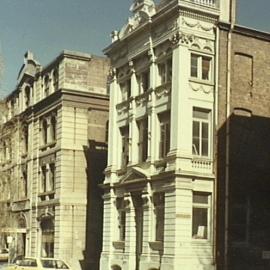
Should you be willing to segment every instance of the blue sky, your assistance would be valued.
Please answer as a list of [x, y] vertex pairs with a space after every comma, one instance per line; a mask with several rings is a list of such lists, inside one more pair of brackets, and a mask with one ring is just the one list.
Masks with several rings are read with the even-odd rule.
[[[75, 50], [101, 55], [103, 48], [110, 44], [110, 34], [112, 30], [120, 28], [127, 21], [129, 8], [133, 0], [1, 0], [0, 9], [0, 52], [4, 59], [5, 68], [0, 90], [0, 95], [5, 95], [15, 89], [17, 74], [23, 62], [23, 55], [27, 50], [31, 50], [39, 62], [44, 65], [48, 63], [64, 49]], [[270, 9], [270, 0], [238, 0], [238, 23], [250, 27], [270, 32], [270, 25], [268, 16]]]

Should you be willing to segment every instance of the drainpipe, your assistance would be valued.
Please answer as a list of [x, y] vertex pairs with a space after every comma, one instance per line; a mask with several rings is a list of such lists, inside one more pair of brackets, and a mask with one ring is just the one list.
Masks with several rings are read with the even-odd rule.
[[227, 47], [227, 78], [226, 101], [226, 150], [225, 185], [225, 223], [224, 256], [224, 269], [229, 270], [228, 267], [228, 235], [229, 215], [229, 162], [229, 158], [230, 148], [229, 150], [230, 142], [230, 123], [231, 105], [230, 101], [231, 97], [231, 67], [232, 45], [232, 33], [234, 28], [235, 22], [235, 0], [230, 0], [230, 27], [228, 32]]
[[215, 60], [215, 87], [214, 108], [214, 122], [215, 126], [213, 138], [215, 147], [213, 153], [215, 167], [214, 172], [215, 177], [214, 184], [214, 194], [213, 199], [214, 197], [213, 208], [213, 218], [214, 216], [213, 223], [213, 264], [216, 265], [216, 258], [217, 236], [216, 232], [217, 224], [217, 191], [218, 193], [217, 186], [217, 159], [218, 155], [217, 150], [217, 142], [218, 120], [218, 107], [219, 109], [218, 103], [219, 81], [219, 31], [219, 27], [216, 27], [216, 39]]

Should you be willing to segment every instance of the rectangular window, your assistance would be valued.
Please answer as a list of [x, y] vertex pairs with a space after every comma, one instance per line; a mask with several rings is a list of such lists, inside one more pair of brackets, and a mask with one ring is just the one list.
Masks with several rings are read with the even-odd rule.
[[139, 130], [139, 140], [138, 144], [139, 150], [139, 162], [144, 162], [147, 160], [148, 152], [148, 119], [146, 118], [144, 119], [137, 122], [137, 123]]
[[47, 189], [46, 185], [47, 177], [47, 171], [46, 166], [42, 166], [41, 169], [41, 176], [40, 191], [41, 193], [46, 192]]
[[122, 101], [124, 101], [128, 100], [131, 96], [131, 80], [130, 78], [128, 79], [127, 80], [122, 82], [119, 84], [122, 96]]
[[129, 126], [125, 126], [120, 129], [120, 131], [122, 138], [122, 143], [121, 164], [122, 168], [125, 168], [127, 165], [129, 161]]
[[137, 76], [137, 80], [139, 87], [139, 93], [141, 94], [145, 92], [149, 89], [150, 81], [150, 77], [149, 70], [147, 70], [143, 72]]
[[27, 154], [28, 153], [29, 139], [29, 135], [28, 126], [29, 125], [25, 124], [22, 129], [23, 137], [23, 142], [22, 140], [23, 146], [23, 154]]
[[170, 149], [170, 111], [167, 111], [160, 114], [159, 113], [160, 129], [160, 143], [159, 150], [160, 148], [159, 154], [160, 158], [164, 158], [168, 153]]
[[26, 168], [22, 173], [22, 197], [25, 198], [27, 197], [28, 193], [28, 181], [27, 166]]
[[210, 77], [211, 71], [211, 61], [212, 61], [211, 57], [204, 56], [200, 55], [197, 55], [192, 53], [191, 56], [191, 67], [190, 71], [191, 77], [196, 78], [203, 80], [207, 80], [207, 81], [211, 80], [211, 75]]
[[172, 58], [168, 58], [167, 60], [158, 64], [158, 68], [159, 82], [160, 85], [171, 82], [172, 78]]
[[155, 218], [155, 241], [159, 241], [163, 242], [164, 238], [164, 221], [165, 215], [164, 217], [165, 211], [165, 197], [164, 192], [157, 192], [159, 193], [155, 193], [153, 197], [154, 206]]
[[49, 166], [50, 169], [49, 174], [49, 183], [48, 183], [49, 185], [48, 189], [49, 191], [53, 191], [55, 188], [55, 164], [53, 163], [52, 162]]
[[117, 198], [116, 201], [116, 205], [118, 212], [118, 220], [119, 236], [119, 240], [121, 241], [125, 241], [125, 237], [126, 223], [126, 214], [124, 202], [124, 198]]
[[209, 237], [210, 212], [211, 199], [211, 195], [207, 193], [199, 193], [195, 192], [197, 193], [193, 193], [193, 202], [192, 223], [192, 238], [195, 239], [208, 239]]
[[192, 151], [193, 155], [203, 156], [205, 157], [209, 157], [210, 153], [210, 112], [211, 111], [200, 108], [193, 108], [193, 119], [192, 140]]

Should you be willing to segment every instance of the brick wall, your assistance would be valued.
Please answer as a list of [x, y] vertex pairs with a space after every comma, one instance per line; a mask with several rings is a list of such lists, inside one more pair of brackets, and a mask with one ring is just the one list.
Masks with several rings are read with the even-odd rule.
[[[224, 262], [225, 252], [224, 248], [225, 234], [225, 203], [226, 169], [226, 142], [229, 149], [229, 168], [228, 181], [229, 193], [228, 200], [229, 204], [228, 249], [228, 269], [261, 269], [270, 262], [262, 259], [263, 251], [270, 250], [270, 245], [268, 229], [270, 225], [270, 210], [268, 210], [270, 185], [269, 184], [270, 170], [268, 165], [270, 158], [269, 150], [270, 144], [269, 140], [270, 134], [270, 84], [269, 80], [270, 70], [270, 36], [253, 30], [236, 27], [232, 34], [230, 94], [230, 111], [228, 120], [226, 116], [227, 74], [228, 75], [227, 49], [228, 33], [225, 29], [220, 31], [219, 62], [219, 74], [218, 113], [217, 148], [218, 154], [217, 169], [218, 202], [217, 207], [217, 257], [219, 269], [224, 269]], [[236, 209], [240, 210], [239, 216]]]

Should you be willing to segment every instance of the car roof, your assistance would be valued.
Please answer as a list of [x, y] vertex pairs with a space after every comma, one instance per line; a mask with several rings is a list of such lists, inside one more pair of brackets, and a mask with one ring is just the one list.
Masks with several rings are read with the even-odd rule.
[[63, 259], [55, 258], [41, 257], [31, 257], [28, 256], [23, 258], [24, 259], [35, 259], [40, 260], [38, 259], [47, 260], [61, 260]]

